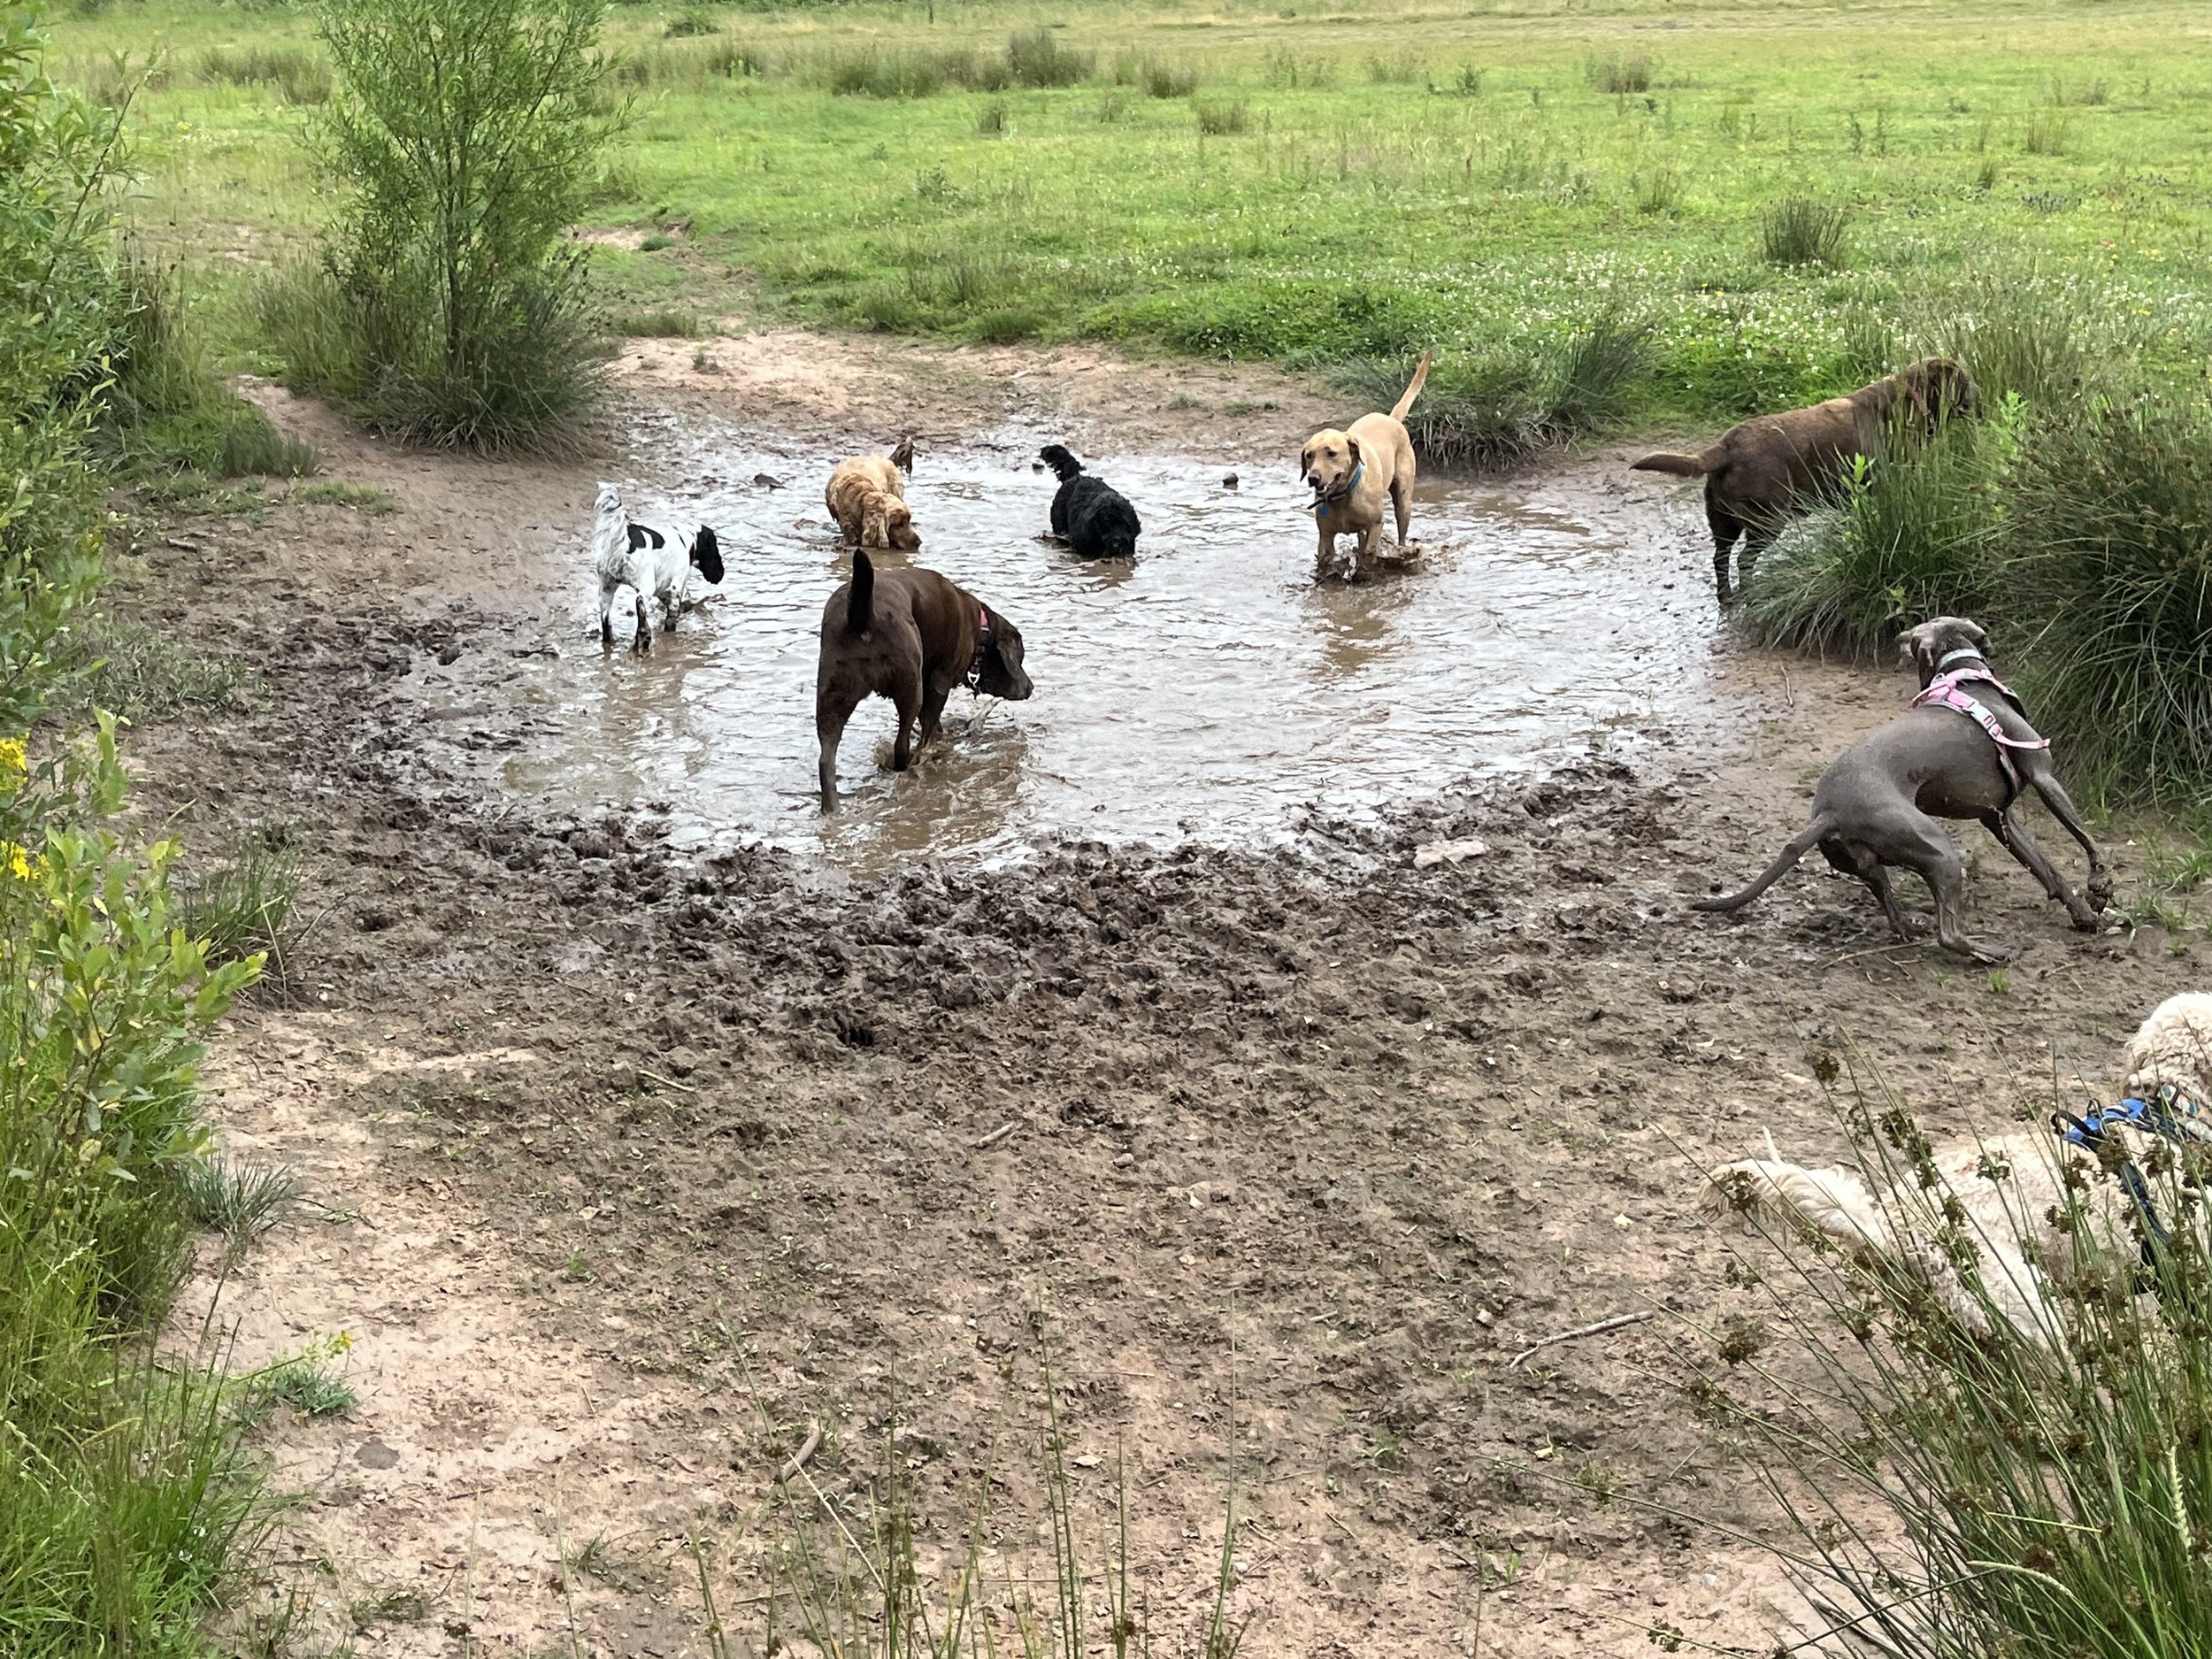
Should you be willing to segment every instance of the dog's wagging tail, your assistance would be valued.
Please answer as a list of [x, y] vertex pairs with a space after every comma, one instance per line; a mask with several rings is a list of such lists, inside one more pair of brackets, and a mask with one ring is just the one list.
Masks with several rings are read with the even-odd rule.
[[1642, 470], [1687, 477], [1704, 477], [1719, 471], [1726, 464], [1724, 453], [1720, 446], [1715, 445], [1695, 455], [1673, 452], [1656, 452], [1632, 462], [1630, 470]]
[[847, 632], [856, 637], [866, 634], [871, 624], [874, 588], [874, 572], [872, 560], [864, 551], [856, 551], [853, 560], [853, 571], [849, 588], [846, 626]]
[[1824, 818], [1816, 818], [1783, 848], [1768, 868], [1748, 886], [1733, 894], [1694, 902], [1690, 907], [1693, 910], [1711, 913], [1732, 912], [1750, 904], [1793, 868], [1804, 856], [1836, 828], [1835, 823]]
[[1392, 419], [1402, 421], [1423, 388], [1434, 355], [1432, 350], [1424, 354], [1404, 391], [1390, 412]]

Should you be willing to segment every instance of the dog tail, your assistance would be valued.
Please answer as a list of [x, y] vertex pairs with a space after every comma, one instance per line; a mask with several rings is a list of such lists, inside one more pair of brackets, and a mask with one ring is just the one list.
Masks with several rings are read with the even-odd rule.
[[1082, 464], [1064, 446], [1056, 443], [1044, 446], [1040, 451], [1040, 458], [1046, 462], [1058, 479], [1064, 482], [1083, 471]]
[[1695, 455], [1660, 451], [1630, 463], [1631, 470], [1651, 471], [1687, 477], [1703, 477], [1720, 471], [1725, 463], [1722, 447], [1717, 444]]
[[1424, 387], [1434, 354], [1432, 350], [1424, 354], [1408, 386], [1390, 412], [1394, 419], [1402, 420]]
[[856, 550], [853, 557], [853, 573], [849, 587], [846, 632], [854, 636], [864, 635], [872, 622], [874, 573], [872, 561], [865, 551]]
[[1732, 895], [1694, 902], [1690, 908], [1701, 912], [1732, 912], [1752, 902], [1787, 872], [1834, 826], [1826, 818], [1816, 818], [1783, 849], [1771, 864], [1752, 884]]

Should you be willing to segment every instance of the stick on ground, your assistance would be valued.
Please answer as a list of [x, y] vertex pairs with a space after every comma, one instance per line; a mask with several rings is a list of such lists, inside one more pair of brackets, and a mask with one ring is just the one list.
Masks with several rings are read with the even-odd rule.
[[1507, 1369], [1514, 1369], [1536, 1354], [1553, 1346], [1646, 1322], [1655, 1316], [1651, 1310], [1642, 1310], [1617, 1316], [1584, 1326], [1543, 1338], [1517, 1354], [1509, 1362]]

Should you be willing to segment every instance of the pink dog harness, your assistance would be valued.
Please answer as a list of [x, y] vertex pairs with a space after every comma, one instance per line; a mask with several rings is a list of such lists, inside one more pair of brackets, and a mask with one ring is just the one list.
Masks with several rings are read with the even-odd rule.
[[[2023, 784], [2009, 751], [2013, 749], [2048, 749], [2049, 738], [2018, 739], [2008, 734], [1995, 712], [1961, 688], [1962, 682], [1985, 683], [2008, 697], [2014, 694], [1985, 665], [1939, 672], [1915, 698], [1912, 706], [1942, 707], [1958, 712], [1978, 724], [1996, 747], [1997, 755], [2015, 796], [2019, 793]], [[1939, 661], [1938, 669], [1962, 656], [1982, 663], [1978, 653], [1969, 650], [1950, 652]]]

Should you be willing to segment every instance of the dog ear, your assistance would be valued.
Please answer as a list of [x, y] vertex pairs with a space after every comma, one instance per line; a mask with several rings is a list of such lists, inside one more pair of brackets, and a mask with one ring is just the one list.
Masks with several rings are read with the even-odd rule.
[[1990, 645], [1990, 638], [1986, 632], [1976, 623], [1967, 618], [1955, 618], [1957, 630], [1969, 640], [1975, 649], [1985, 654]]
[[1357, 438], [1348, 437], [1347, 441], [1353, 465], [1356, 469], [1362, 463], [1362, 454]]
[[1896, 639], [1900, 666], [1916, 669], [1923, 665], [1922, 638], [1924, 624], [1901, 632]]
[[1311, 477], [1312, 446], [1310, 442], [1302, 447], [1299, 458], [1300, 472], [1299, 476], [1301, 483], [1307, 481]]

